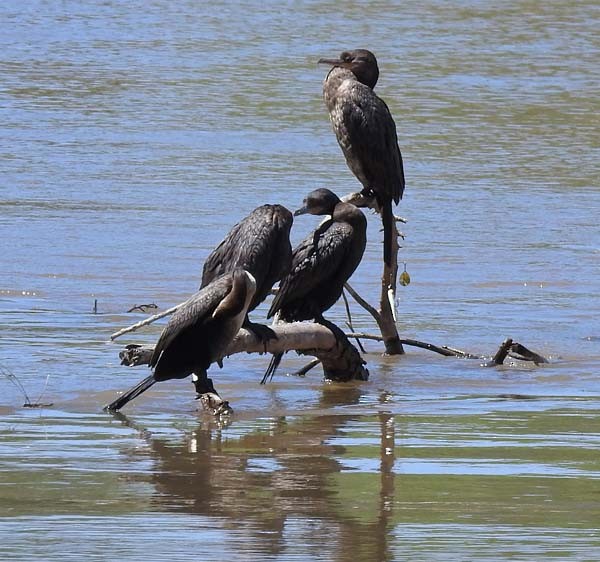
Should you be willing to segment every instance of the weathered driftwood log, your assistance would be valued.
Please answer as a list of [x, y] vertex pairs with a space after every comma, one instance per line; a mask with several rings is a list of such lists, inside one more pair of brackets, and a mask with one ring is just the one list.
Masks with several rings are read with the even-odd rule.
[[[252, 353], [274, 353], [294, 350], [301, 354], [314, 356], [322, 362], [325, 379], [339, 381], [358, 380], [367, 380], [369, 375], [364, 361], [357, 350], [339, 328], [330, 322], [325, 325], [308, 322], [288, 323], [271, 326], [277, 336], [278, 340], [271, 340], [264, 344], [248, 331], [242, 328], [226, 351], [225, 356], [243, 352]], [[146, 346], [128, 345], [119, 354], [122, 364], [132, 366], [149, 364], [154, 348]]]
[[[447, 357], [456, 357], [468, 359], [481, 359], [486, 360], [485, 367], [501, 365], [507, 356], [514, 358], [521, 361], [533, 361], [536, 365], [549, 363], [548, 359], [530, 350], [521, 344], [509, 340], [505, 340], [492, 360], [488, 361], [489, 357], [482, 355], [469, 353], [458, 349], [447, 346], [438, 346], [430, 343], [412, 339], [403, 339], [400, 340], [403, 345], [417, 347], [437, 353]], [[379, 341], [383, 340], [382, 336], [366, 333], [353, 332], [345, 334], [347, 337], [356, 339], [358, 341], [361, 339], [369, 339]], [[314, 359], [306, 365], [292, 374], [295, 376], [304, 376], [309, 371], [320, 363], [319, 359]], [[505, 354], [507, 346], [509, 350], [508, 354]], [[507, 342], [513, 342], [508, 345]]]

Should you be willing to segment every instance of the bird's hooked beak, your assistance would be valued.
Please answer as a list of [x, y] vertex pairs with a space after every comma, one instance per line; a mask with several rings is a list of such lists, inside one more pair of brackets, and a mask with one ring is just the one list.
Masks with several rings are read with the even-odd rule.
[[318, 60], [318, 64], [326, 64], [332, 66], [344, 66], [345, 62], [341, 59], [334, 59], [322, 58]]
[[309, 212], [307, 205], [305, 204], [304, 206], [294, 211], [294, 216], [300, 216], [298, 215], [308, 214]]

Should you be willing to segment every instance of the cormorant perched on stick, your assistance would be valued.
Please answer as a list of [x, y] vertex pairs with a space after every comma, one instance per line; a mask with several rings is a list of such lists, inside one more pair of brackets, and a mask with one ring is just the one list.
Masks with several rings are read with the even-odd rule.
[[339, 59], [319, 59], [319, 63], [333, 65], [323, 84], [323, 95], [337, 139], [350, 169], [363, 186], [362, 194], [375, 198], [382, 217], [384, 232], [384, 261], [388, 266], [391, 262], [392, 242], [394, 217], [392, 209], [392, 200], [397, 204], [402, 197], [405, 185], [402, 157], [397, 142], [396, 126], [386, 103], [373, 92], [379, 76], [377, 61], [372, 52], [363, 49], [342, 52]]
[[255, 293], [256, 285], [254, 278], [249, 272], [239, 268], [219, 277], [197, 292], [174, 313], [159, 337], [149, 364], [154, 370], [152, 374], [105, 407], [108, 411], [116, 411], [151, 387], [157, 382], [184, 378], [193, 373], [193, 380], [196, 390], [204, 405], [213, 409], [213, 414], [224, 413], [229, 409], [228, 403], [220, 398], [207, 374], [208, 367], [215, 361], [220, 362], [222, 355], [241, 327]]
[[[239, 267], [244, 269], [253, 275], [256, 281], [256, 291], [248, 308], [248, 312], [254, 310], [269, 294], [273, 285], [290, 270], [292, 250], [289, 237], [293, 219], [292, 213], [283, 206], [266, 204], [257, 208], [233, 227], [229, 233], [208, 257], [204, 264], [201, 285], [201, 289], [220, 275]], [[275, 337], [274, 332], [266, 326], [252, 323], [246, 315], [243, 326], [264, 341]]]
[[[345, 283], [351, 276], [361, 261], [365, 249], [367, 222], [361, 210], [349, 203], [342, 202], [334, 193], [327, 189], [316, 189], [304, 199], [304, 206], [296, 211], [295, 216], [308, 213], [315, 215], [331, 215], [331, 219], [322, 224], [293, 250], [291, 271], [281, 280], [279, 288], [268, 313], [269, 318], [277, 313], [280, 320], [287, 322], [314, 320], [325, 323], [322, 314], [332, 306], [340, 297]], [[262, 383], [274, 374], [283, 354], [275, 354], [263, 378]]]

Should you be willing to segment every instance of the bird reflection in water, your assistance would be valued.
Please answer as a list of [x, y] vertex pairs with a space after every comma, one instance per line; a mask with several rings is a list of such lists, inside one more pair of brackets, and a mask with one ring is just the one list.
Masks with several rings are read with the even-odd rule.
[[[247, 422], [235, 421], [235, 431], [221, 428], [210, 418], [175, 441], [153, 437], [150, 431], [137, 425], [121, 414], [119, 418], [126, 425], [140, 431], [140, 436], [147, 444], [147, 448], [132, 450], [131, 455], [149, 454], [155, 462], [150, 478], [155, 490], [152, 499], [155, 508], [161, 511], [193, 514], [219, 518], [218, 526], [245, 534], [244, 543], [262, 554], [281, 555], [288, 547], [292, 528], [296, 545], [299, 532], [306, 532], [306, 548], [318, 549], [319, 556], [331, 560], [390, 560], [389, 543], [394, 504], [394, 418], [384, 410], [385, 397], [381, 395], [381, 412], [366, 417], [360, 414], [294, 415], [259, 419]], [[375, 420], [379, 428], [379, 471], [374, 473], [350, 470], [343, 462], [356, 456], [352, 447], [337, 443], [352, 434], [360, 424], [366, 422], [370, 430]], [[329, 412], [359, 404], [365, 389], [358, 384], [339, 383], [325, 386], [317, 409]]]

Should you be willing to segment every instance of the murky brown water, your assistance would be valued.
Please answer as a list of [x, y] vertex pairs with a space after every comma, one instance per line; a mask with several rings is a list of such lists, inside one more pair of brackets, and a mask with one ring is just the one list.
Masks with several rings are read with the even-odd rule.
[[[54, 404], [42, 409], [20, 408], [24, 398], [6, 377], [0, 377], [0, 560], [265, 560], [600, 560], [600, 395], [599, 174], [597, 63], [600, 59], [599, 10], [594, 2], [445, 3], [441, 2], [348, 4], [311, 2], [286, 6], [248, 1], [239, 5], [153, 2], [50, 3], [2, 3], [0, 182], [0, 367], [17, 375], [31, 399]], [[257, 385], [269, 359], [244, 355], [228, 359], [223, 370], [210, 370], [218, 389], [236, 408], [231, 423], [224, 427], [197, 411], [189, 381], [160, 384], [114, 419], [100, 408], [148, 372], [118, 366], [121, 343], [153, 343], [158, 325], [111, 344], [108, 335], [144, 316], [124, 313], [133, 305], [154, 302], [164, 309], [182, 300], [197, 287], [202, 260], [234, 222], [265, 201], [296, 207], [306, 192], [323, 185], [344, 194], [357, 187], [337, 147], [319, 94], [324, 71], [314, 61], [353, 46], [371, 47], [379, 56], [382, 75], [378, 90], [396, 118], [409, 183], [399, 213], [408, 218], [401, 259], [406, 260], [413, 283], [399, 292], [401, 335], [489, 355], [509, 336], [552, 359], [544, 368], [513, 362], [499, 368], [483, 368], [480, 361], [447, 359], [414, 348], [401, 358], [381, 358], [378, 343], [366, 342], [370, 382], [344, 385], [323, 384], [317, 371], [302, 379], [280, 375], [271, 386]], [[364, 296], [377, 300], [381, 234], [373, 222], [368, 252], [352, 283]], [[357, 329], [374, 331], [370, 317], [354, 309]], [[292, 236], [298, 241], [314, 224], [297, 219]], [[288, 372], [304, 364], [302, 358], [285, 356]], [[329, 315], [343, 324], [343, 307]]]

